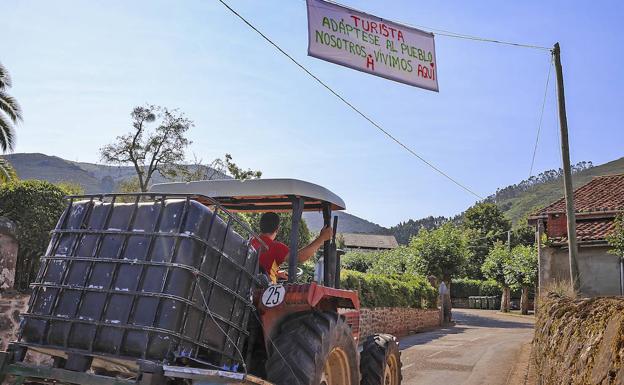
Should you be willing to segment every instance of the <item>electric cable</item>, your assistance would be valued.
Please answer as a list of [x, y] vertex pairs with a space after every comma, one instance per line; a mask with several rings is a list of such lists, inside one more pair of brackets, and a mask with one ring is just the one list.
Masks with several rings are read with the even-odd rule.
[[540, 112], [538, 127], [533, 151], [532, 158], [529, 175], [528, 176], [529, 180], [531, 177], [533, 172], [540, 134], [542, 127], [543, 118], [545, 106], [547, 100], [547, 96], [549, 89], [549, 82], [553, 64], [551, 59], [549, 67], [544, 94], [543, 100]]
[[367, 115], [355, 106], [344, 97], [319, 78], [271, 39], [235, 10], [231, 7], [223, 0], [218, 0], [219, 2], [265, 40], [286, 57], [346, 105], [375, 127], [390, 139], [438, 173], [465, 191], [479, 199], [485, 199], [483, 197], [455, 179], [439, 168], [418, 154], [408, 146], [402, 142]]
[[[552, 48], [537, 45], [522, 43], [511, 42], [502, 40], [476, 36], [475, 35], [463, 34], [441, 29], [395, 21], [373, 16], [377, 19], [390, 22], [408, 27], [419, 29], [434, 33], [436, 35], [476, 41], [493, 43], [497, 44], [513, 46], [517, 47], [534, 49], [546, 51], [552, 51]], [[324, 0], [335, 5], [369, 15], [368, 13], [351, 8], [330, 0]], [[331, 10], [331, 8], [317, 5], [310, 5], [311, 7]], [[302, 1], [307, 3], [307, 0], [302, 0]]]

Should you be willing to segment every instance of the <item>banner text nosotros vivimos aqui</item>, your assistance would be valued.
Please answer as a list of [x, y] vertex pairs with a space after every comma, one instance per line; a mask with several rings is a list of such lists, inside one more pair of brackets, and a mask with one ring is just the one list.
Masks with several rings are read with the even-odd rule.
[[307, 0], [309, 39], [308, 54], [314, 57], [400, 82], [429, 90], [439, 91], [434, 39], [433, 34], [392, 22], [330, 2], [319, 0]]

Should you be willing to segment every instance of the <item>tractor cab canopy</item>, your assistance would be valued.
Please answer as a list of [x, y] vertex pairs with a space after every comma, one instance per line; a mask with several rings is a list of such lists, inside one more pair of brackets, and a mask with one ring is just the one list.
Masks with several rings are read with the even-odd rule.
[[215, 199], [224, 207], [230, 211], [254, 211], [258, 212], [275, 211], [292, 211], [296, 201], [301, 199], [303, 204], [303, 211], [342, 210], [346, 208], [343, 200], [335, 194], [323, 187], [312, 183], [294, 179], [255, 179], [242, 181], [229, 179], [230, 180], [218, 180], [166, 183], [156, 184], [151, 187], [150, 192], [170, 194], [194, 194], [206, 196]]
[[[196, 195], [195, 199], [200, 202], [207, 197], [216, 201], [223, 207], [231, 212], [249, 211], [254, 212], [292, 212], [289, 248], [289, 282], [293, 282], [296, 275], [298, 236], [303, 211], [322, 211], [324, 226], [332, 225], [332, 210], [343, 210], [347, 207], [342, 199], [327, 189], [316, 184], [294, 179], [256, 179], [243, 181], [231, 180], [219, 180], [165, 183], [153, 185], [149, 192], [159, 194], [181, 194]], [[334, 233], [333, 240], [325, 242], [323, 249], [323, 282], [325, 286], [339, 288], [340, 267], [335, 238], [338, 217], [334, 217], [333, 225]], [[204, 204], [211, 205], [209, 201]]]

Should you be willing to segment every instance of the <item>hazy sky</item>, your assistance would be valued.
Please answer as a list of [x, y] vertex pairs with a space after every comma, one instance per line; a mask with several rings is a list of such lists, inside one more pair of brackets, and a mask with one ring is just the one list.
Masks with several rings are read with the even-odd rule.
[[[330, 188], [345, 200], [350, 212], [387, 226], [409, 218], [456, 214], [474, 202], [474, 198], [417, 160], [381, 134], [267, 44], [216, 1], [43, 1], [3, 0], [0, 27], [0, 61], [10, 70], [15, 85], [10, 91], [21, 102], [26, 120], [18, 127], [16, 152], [40, 152], [74, 160], [98, 162], [98, 149], [130, 128], [129, 113], [134, 106], [149, 103], [181, 109], [194, 121], [192, 153], [206, 161], [229, 152], [241, 166], [262, 170], [265, 177], [288, 177], [308, 180]], [[527, 178], [550, 59], [548, 52], [436, 36], [436, 47], [440, 93], [422, 90], [307, 57], [306, 9], [304, 0], [230, 0], [231, 4], [302, 63], [424, 157], [483, 196]], [[622, 61], [624, 4], [620, 1], [583, 2], [579, 1], [420, 1], [342, 0], [345, 4], [391, 20], [468, 34], [548, 46], [561, 42], [573, 162], [585, 160], [601, 163], [624, 156], [624, 130], [621, 121], [624, 104], [624, 78]], [[536, 171], [560, 167], [554, 93], [551, 81], [536, 161]]]

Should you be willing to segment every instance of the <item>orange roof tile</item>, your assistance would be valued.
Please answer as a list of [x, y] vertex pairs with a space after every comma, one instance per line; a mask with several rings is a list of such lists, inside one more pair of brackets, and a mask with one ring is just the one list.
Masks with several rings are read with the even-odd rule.
[[[612, 212], [617, 211], [624, 211], [624, 173], [617, 175], [608, 175], [595, 177], [588, 183], [576, 189], [574, 193], [574, 200], [575, 212], [580, 213]], [[565, 199], [562, 198], [530, 216], [537, 217], [547, 214], [558, 213], [565, 213]]]

